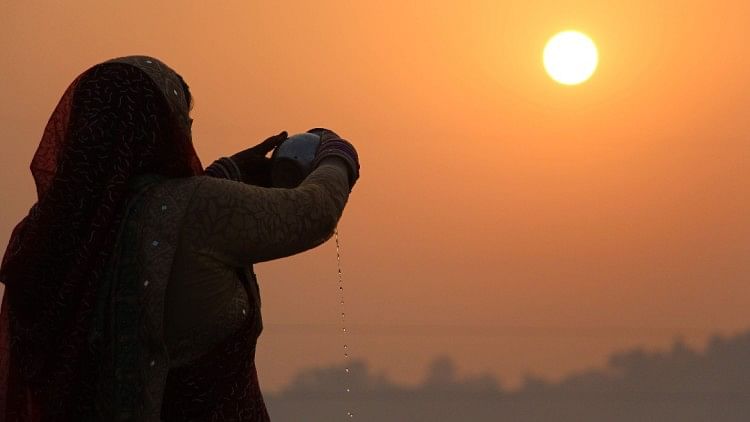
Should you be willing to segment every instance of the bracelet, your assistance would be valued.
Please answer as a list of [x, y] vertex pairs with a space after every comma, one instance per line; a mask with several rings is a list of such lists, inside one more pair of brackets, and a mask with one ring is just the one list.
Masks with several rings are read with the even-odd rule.
[[226, 179], [236, 181], [242, 181], [242, 175], [241, 171], [235, 162], [230, 157], [222, 157], [214, 162], [205, 169], [205, 174], [213, 177]]
[[353, 186], [359, 176], [359, 167], [358, 154], [352, 145], [348, 142], [342, 139], [325, 141], [320, 147], [312, 164], [313, 168], [317, 167], [323, 159], [333, 156], [340, 157], [346, 162], [349, 169], [349, 178], [350, 186]]

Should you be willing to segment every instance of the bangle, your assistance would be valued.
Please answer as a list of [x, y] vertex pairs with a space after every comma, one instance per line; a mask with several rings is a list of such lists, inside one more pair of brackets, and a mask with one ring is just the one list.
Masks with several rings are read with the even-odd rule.
[[352, 145], [348, 142], [342, 139], [337, 139], [324, 142], [321, 145], [312, 164], [313, 168], [317, 167], [323, 159], [334, 156], [342, 158], [346, 163], [349, 170], [349, 180], [350, 186], [353, 186], [359, 176], [359, 169], [358, 154]]
[[206, 174], [213, 177], [226, 179], [236, 181], [242, 181], [242, 173], [235, 161], [228, 157], [223, 157], [213, 162], [209, 167], [204, 170]]

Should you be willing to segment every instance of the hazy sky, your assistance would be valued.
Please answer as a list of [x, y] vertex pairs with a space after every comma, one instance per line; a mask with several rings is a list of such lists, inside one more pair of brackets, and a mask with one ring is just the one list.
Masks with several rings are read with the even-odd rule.
[[[194, 143], [205, 165], [281, 131], [300, 132], [316, 126], [331, 127], [358, 146], [363, 171], [340, 224], [350, 352], [398, 381], [415, 382], [435, 355], [451, 355], [465, 374], [490, 370], [512, 384], [527, 370], [552, 377], [601, 363], [613, 349], [638, 345], [665, 346], [678, 334], [697, 345], [711, 332], [732, 332], [748, 327], [750, 216], [750, 81], [750, 3], [746, 1], [537, 1], [311, 2], [0, 1], [0, 201], [0, 243], [5, 246], [11, 230], [36, 199], [28, 165], [50, 114], [68, 84], [87, 67], [113, 57], [138, 53], [159, 57], [183, 75], [195, 96]], [[334, 246], [331, 242], [311, 252], [256, 267], [261, 283], [265, 329], [257, 349], [261, 384], [277, 390], [297, 369], [342, 361]], [[600, 47], [600, 68], [589, 82], [573, 88], [556, 84], [545, 75], [540, 57], [546, 40], [562, 29], [586, 31]]]

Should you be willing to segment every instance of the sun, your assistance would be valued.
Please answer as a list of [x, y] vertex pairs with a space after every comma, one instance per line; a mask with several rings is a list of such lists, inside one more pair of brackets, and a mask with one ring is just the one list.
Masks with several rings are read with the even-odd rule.
[[598, 66], [598, 53], [596, 45], [587, 35], [577, 31], [565, 31], [557, 34], [548, 41], [544, 49], [543, 57], [544, 67], [552, 79], [564, 85], [576, 85], [586, 81], [592, 76]]

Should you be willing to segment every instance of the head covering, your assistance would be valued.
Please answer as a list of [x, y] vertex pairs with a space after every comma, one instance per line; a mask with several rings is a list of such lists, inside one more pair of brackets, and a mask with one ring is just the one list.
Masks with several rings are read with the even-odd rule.
[[189, 102], [182, 77], [154, 57], [131, 56], [115, 59], [93, 66], [74, 80], [65, 92], [51, 116], [31, 164], [31, 171], [36, 183], [38, 200], [13, 232], [0, 268], [0, 280], [6, 287], [0, 319], [0, 419], [14, 420], [61, 419], [86, 398], [80, 396], [91, 368], [90, 352], [87, 348], [87, 333], [91, 325], [97, 287], [103, 276], [114, 245], [124, 206], [130, 194], [127, 186], [137, 175], [155, 174], [172, 178], [203, 174], [202, 167], [193, 147], [190, 133]]

